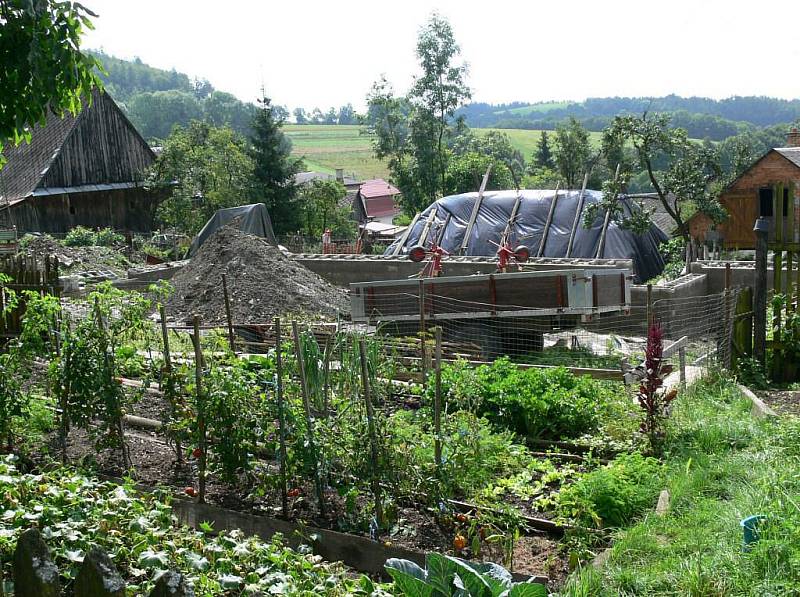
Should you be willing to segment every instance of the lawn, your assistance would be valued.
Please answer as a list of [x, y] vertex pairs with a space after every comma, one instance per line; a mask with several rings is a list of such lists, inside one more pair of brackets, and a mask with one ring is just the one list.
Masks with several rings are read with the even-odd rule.
[[[530, 160], [536, 149], [537, 144], [541, 136], [541, 130], [513, 129], [482, 128], [480, 129], [472, 129], [477, 135], [484, 135], [491, 131], [496, 131], [504, 133], [510, 138], [512, 145], [522, 153], [527, 162]], [[599, 148], [602, 137], [602, 132], [589, 132], [590, 142], [594, 148]], [[552, 142], [555, 138], [555, 131], [546, 131]]]

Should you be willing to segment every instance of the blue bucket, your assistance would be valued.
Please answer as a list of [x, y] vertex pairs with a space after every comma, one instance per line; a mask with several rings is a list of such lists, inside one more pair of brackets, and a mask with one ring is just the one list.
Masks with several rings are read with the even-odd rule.
[[768, 518], [764, 515], [753, 515], [739, 521], [743, 531], [743, 551], [749, 551], [751, 545], [759, 540], [760, 535], [759, 530], [760, 524]]

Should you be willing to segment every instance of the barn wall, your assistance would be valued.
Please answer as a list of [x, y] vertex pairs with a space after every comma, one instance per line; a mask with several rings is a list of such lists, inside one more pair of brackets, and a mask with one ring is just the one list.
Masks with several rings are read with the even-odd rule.
[[40, 183], [39, 188], [71, 187], [89, 184], [131, 182], [141, 180], [145, 169], [154, 162], [154, 154], [107, 94], [95, 94], [93, 105], [82, 112], [76, 125]]
[[139, 188], [34, 197], [12, 206], [12, 218], [20, 233], [33, 232], [66, 233], [72, 228], [79, 225], [91, 228], [111, 228], [136, 232], [148, 232], [153, 230], [155, 209], [161, 194]]
[[744, 174], [726, 191], [720, 197], [720, 201], [728, 212], [729, 218], [718, 227], [723, 237], [724, 245], [729, 248], [748, 249], [755, 249], [755, 235], [753, 231], [754, 224], [759, 215], [758, 189], [771, 186], [776, 183], [794, 181], [796, 185], [800, 185], [800, 169], [775, 151], [769, 153]]

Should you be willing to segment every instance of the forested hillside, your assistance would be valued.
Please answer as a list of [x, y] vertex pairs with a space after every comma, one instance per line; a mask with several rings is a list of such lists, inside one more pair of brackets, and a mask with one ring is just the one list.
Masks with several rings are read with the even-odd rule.
[[[217, 90], [205, 79], [191, 79], [186, 74], [149, 67], [137, 58], [132, 61], [115, 58], [96, 51], [95, 56], [102, 62], [107, 73], [102, 76], [106, 89], [126, 112], [131, 120], [146, 139], [161, 140], [167, 137], [176, 124], [186, 125], [192, 120], [204, 120], [216, 126], [227, 125], [239, 133], [248, 134], [256, 108], [254, 104], [242, 102], [232, 94]], [[276, 106], [275, 111], [286, 115], [285, 109]]]
[[494, 105], [485, 103], [474, 103], [463, 107], [456, 113], [464, 117], [467, 124], [473, 127], [485, 127], [553, 130], [558, 123], [569, 117], [576, 117], [589, 131], [600, 131], [608, 125], [613, 117], [620, 114], [641, 114], [646, 111], [668, 113], [672, 116], [672, 125], [686, 129], [690, 137], [718, 141], [737, 134], [754, 130], [760, 127], [791, 123], [800, 118], [800, 100], [787, 100], [765, 97], [734, 97], [720, 100], [698, 97], [683, 98], [674, 95], [657, 98], [648, 97], [636, 98], [617, 97], [609, 98], [590, 98], [582, 102], [546, 102], [531, 104], [518, 102]]

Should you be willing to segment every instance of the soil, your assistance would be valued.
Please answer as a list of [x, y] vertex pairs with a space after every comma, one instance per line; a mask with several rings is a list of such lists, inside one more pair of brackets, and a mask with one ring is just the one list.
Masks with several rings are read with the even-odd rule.
[[800, 390], [776, 390], [757, 391], [756, 393], [765, 403], [779, 414], [786, 414], [800, 416]]
[[22, 252], [27, 255], [47, 255], [56, 256], [59, 261], [59, 274], [67, 275], [90, 272], [109, 272], [116, 277], [124, 277], [128, 268], [135, 262], [142, 261], [138, 255], [132, 255], [130, 259], [123, 254], [124, 247], [89, 246], [83, 247], [68, 247], [48, 235], [30, 237]]
[[299, 314], [332, 317], [338, 312], [349, 312], [347, 291], [332, 285], [300, 264], [290, 259], [277, 248], [262, 238], [244, 233], [228, 225], [218, 231], [205, 242], [186, 267], [176, 274], [172, 281], [175, 291], [167, 305], [169, 316], [184, 320], [195, 314], [199, 315], [203, 324], [221, 324], [227, 321], [221, 275], [226, 273], [233, 321], [238, 324], [270, 322], [273, 317]]

